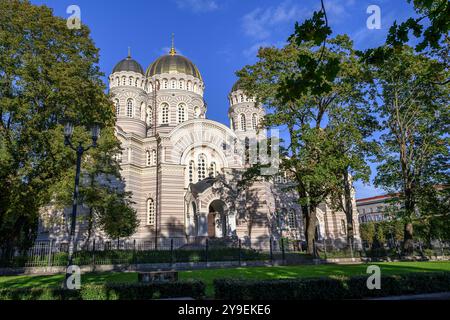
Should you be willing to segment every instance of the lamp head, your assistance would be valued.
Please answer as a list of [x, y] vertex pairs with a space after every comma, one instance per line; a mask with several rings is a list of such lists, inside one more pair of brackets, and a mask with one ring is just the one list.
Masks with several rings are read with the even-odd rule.
[[93, 145], [95, 146], [97, 145], [97, 141], [100, 136], [100, 129], [99, 125], [95, 124], [91, 129], [91, 138], [92, 136]]
[[71, 122], [67, 122], [64, 127], [64, 132], [65, 140], [68, 141], [72, 136], [74, 128], [73, 124]]

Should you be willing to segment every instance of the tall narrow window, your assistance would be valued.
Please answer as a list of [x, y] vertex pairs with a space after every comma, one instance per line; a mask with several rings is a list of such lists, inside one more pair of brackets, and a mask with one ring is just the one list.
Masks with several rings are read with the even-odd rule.
[[162, 106], [161, 115], [161, 123], [164, 124], [168, 124], [169, 122], [169, 105], [166, 103], [165, 102]]
[[183, 89], [184, 87], [184, 81], [182, 78], [179, 82], [179, 89]]
[[120, 84], [120, 78], [118, 77], [116, 77], [116, 85], [119, 86]]
[[122, 85], [125, 86], [126, 84], [126, 78], [124, 75], [122, 78]]
[[193, 160], [189, 162], [189, 183], [193, 183], [194, 181], [194, 176], [195, 164]]
[[156, 165], [157, 163], [157, 153], [155, 149], [154, 148], [151, 152], [151, 163], [152, 165]]
[[293, 229], [297, 227], [297, 223], [296, 219], [295, 210], [291, 209], [289, 213], [288, 219], [289, 227], [289, 228]]
[[217, 167], [216, 169], [216, 164], [215, 162], [211, 162], [209, 172], [209, 177], [215, 178], [216, 177], [216, 173]]
[[133, 77], [129, 77], [129, 86], [133, 86]]
[[258, 115], [254, 114], [252, 116], [252, 129], [255, 130], [257, 129], [257, 124], [258, 126], [257, 120], [257, 116]]
[[176, 81], [177, 80], [173, 79], [171, 81], [171, 87], [172, 89], [176, 89]]
[[118, 99], [116, 99], [115, 102], [115, 107], [116, 115], [119, 116], [120, 114], [120, 104]]
[[155, 205], [154, 200], [150, 198], [150, 199], [147, 200], [147, 224], [151, 226], [153, 226], [155, 223]]
[[147, 107], [146, 114], [146, 120], [147, 126], [151, 127], [152, 126], [153, 118], [153, 114], [152, 109], [151, 107]]
[[136, 78], [135, 82], [135, 86], [138, 87], [139, 85], [139, 78]]
[[185, 121], [185, 106], [184, 104], [180, 104], [178, 107], [178, 117], [177, 115], [178, 119], [177, 118], [179, 124], [180, 123], [181, 123]]
[[167, 79], [163, 79], [163, 87], [164, 89], [168, 89], [168, 83]]
[[127, 116], [131, 118], [133, 117], [133, 103], [132, 99], [128, 99], [127, 102]]
[[206, 158], [203, 154], [199, 156], [198, 164], [198, 168], [197, 172], [198, 176], [198, 181], [204, 180], [206, 177]]
[[240, 118], [241, 124], [241, 131], [246, 131], [246, 118], [244, 114], [241, 114]]
[[151, 159], [150, 152], [148, 151], [146, 151], [146, 165], [149, 166], [151, 165]]

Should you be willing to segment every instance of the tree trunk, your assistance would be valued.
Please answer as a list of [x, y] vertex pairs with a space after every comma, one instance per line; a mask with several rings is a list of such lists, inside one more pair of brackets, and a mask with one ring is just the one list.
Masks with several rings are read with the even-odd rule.
[[411, 255], [413, 252], [413, 224], [410, 222], [406, 222], [404, 228], [404, 234], [403, 251], [405, 255]]
[[343, 175], [344, 183], [344, 199], [345, 203], [344, 208], [344, 212], [346, 216], [347, 224], [347, 243], [352, 256], [353, 258], [354, 242], [354, 238], [353, 211], [352, 192], [352, 188], [350, 179], [348, 171], [346, 170]]
[[316, 212], [315, 208], [311, 208], [306, 206], [306, 211], [305, 218], [306, 216], [305, 233], [305, 237], [307, 244], [307, 254], [313, 255], [314, 257], [316, 256], [316, 252], [314, 246], [315, 242], [316, 224]]
[[407, 255], [411, 255], [413, 252], [413, 225], [411, 221], [412, 217], [414, 213], [414, 208], [413, 193], [411, 188], [407, 187], [404, 191], [405, 201], [404, 199], [405, 210], [407, 221], [405, 224], [404, 229], [403, 254]]

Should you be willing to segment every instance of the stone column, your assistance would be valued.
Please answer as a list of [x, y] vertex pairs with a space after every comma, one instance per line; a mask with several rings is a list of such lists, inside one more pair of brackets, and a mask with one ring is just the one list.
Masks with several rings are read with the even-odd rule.
[[208, 215], [209, 214], [200, 212], [198, 215], [198, 236], [201, 237], [207, 237], [208, 235], [208, 219], [207, 217]]

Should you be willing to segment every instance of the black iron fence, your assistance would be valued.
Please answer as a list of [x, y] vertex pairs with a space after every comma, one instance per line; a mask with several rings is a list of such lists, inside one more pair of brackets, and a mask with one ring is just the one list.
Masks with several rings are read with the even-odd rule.
[[355, 243], [352, 247], [348, 246], [345, 240], [322, 240], [315, 243], [317, 253], [320, 258], [330, 259], [335, 258], [381, 258], [400, 259], [405, 258], [406, 255], [416, 257], [427, 259], [435, 257], [450, 256], [450, 241], [436, 240], [426, 242], [418, 240], [413, 242], [413, 247], [411, 251], [407, 253], [404, 252], [403, 247], [403, 242], [396, 240], [390, 240], [383, 243], [379, 243], [375, 242], [369, 243], [365, 241], [359, 243]]
[[[285, 240], [278, 240], [270, 239], [265, 246], [252, 246], [253, 242], [247, 239], [245, 241], [237, 239], [189, 239], [181, 238], [164, 238], [149, 240], [133, 239], [113, 241], [102, 241], [94, 240], [78, 244], [75, 249], [73, 263], [80, 266], [87, 265], [112, 265], [151, 264], [156, 263], [173, 264], [183, 262], [209, 262], [232, 261], [240, 262], [251, 261], [263, 261], [284, 259], [287, 252], [293, 252], [297, 249], [292, 243]], [[39, 241], [35, 245], [25, 252], [16, 251], [8, 257], [3, 256], [0, 260], [0, 267], [41, 267], [64, 266], [68, 263], [68, 243], [57, 243], [53, 241]]]
[[[86, 265], [121, 265], [144, 264], [172, 264], [186, 262], [210, 262], [233, 261], [240, 263], [248, 261], [272, 261], [279, 260], [294, 264], [305, 262], [315, 257], [306, 254], [306, 245], [304, 241], [288, 239], [271, 239], [263, 246], [255, 246], [253, 242], [248, 239], [244, 240], [233, 239], [189, 239], [181, 238], [165, 238], [149, 240], [134, 239], [115, 241], [102, 241], [94, 240], [77, 245], [74, 255], [74, 264], [81, 266]], [[337, 240], [314, 241], [314, 247], [317, 257], [324, 259], [341, 258], [384, 258], [399, 259], [403, 258], [400, 241], [385, 244], [363, 243], [355, 244], [352, 251], [345, 242]], [[51, 241], [40, 241], [25, 252], [16, 251], [6, 257], [0, 253], [0, 267], [16, 268], [21, 267], [42, 267], [63, 266], [67, 265], [68, 257], [68, 244]], [[415, 241], [412, 255], [426, 258], [444, 256], [450, 256], [450, 241], [434, 241], [426, 244], [420, 241]]]

